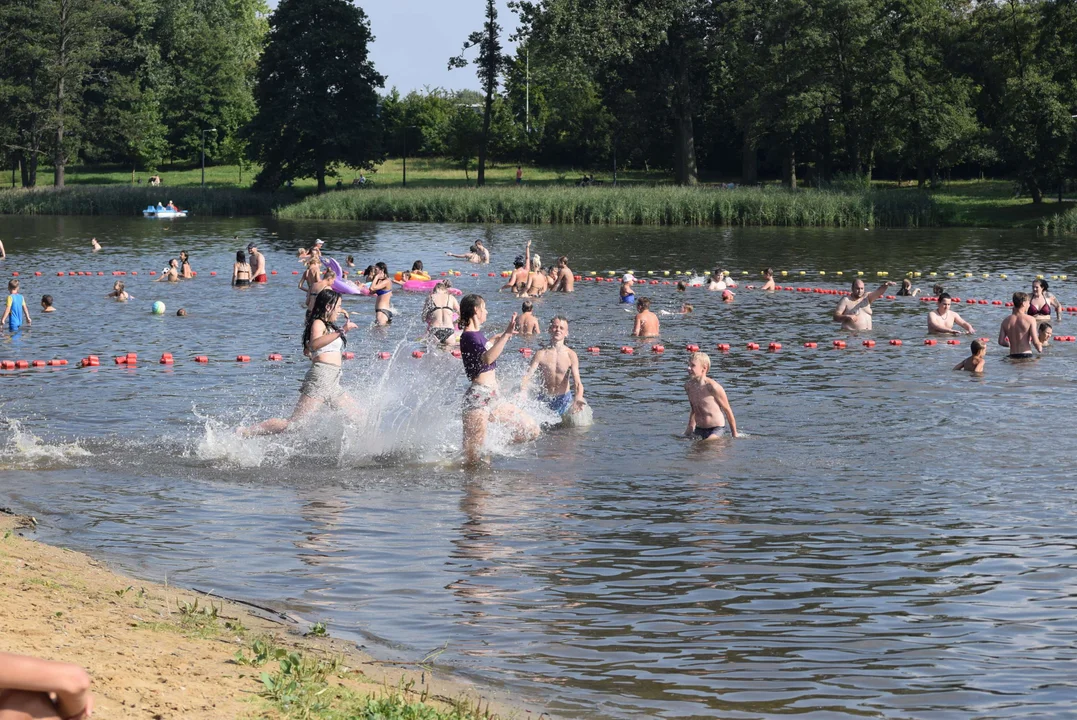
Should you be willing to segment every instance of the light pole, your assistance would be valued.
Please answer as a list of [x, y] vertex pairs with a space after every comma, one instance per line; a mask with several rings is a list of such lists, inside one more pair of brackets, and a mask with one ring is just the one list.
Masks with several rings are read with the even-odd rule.
[[202, 130], [202, 163], [201, 186], [204, 190], [205, 180], [205, 136], [207, 132], [211, 132], [215, 133], [218, 131], [214, 128]]
[[406, 188], [406, 169], [407, 145], [408, 129], [417, 129], [417, 126], [403, 126], [403, 169], [402, 187]]

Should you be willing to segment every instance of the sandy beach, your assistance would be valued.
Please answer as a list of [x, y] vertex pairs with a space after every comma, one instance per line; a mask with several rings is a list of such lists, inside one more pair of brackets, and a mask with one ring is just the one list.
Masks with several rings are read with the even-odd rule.
[[[140, 719], [293, 717], [313, 707], [317, 718], [373, 696], [400, 706], [423, 701], [440, 711], [434, 718], [541, 717], [541, 709], [514, 707], [510, 698], [455, 678], [440, 677], [428, 668], [383, 663], [358, 650], [354, 643], [325, 636], [304, 636], [310, 628], [244, 605], [120, 575], [87, 555], [33, 541], [33, 521], [25, 516], [0, 514], [0, 638], [0, 650], [77, 663], [91, 673], [96, 701], [95, 717]], [[282, 671], [281, 661], [301, 660], [300, 667], [289, 675]], [[275, 693], [264, 683], [263, 672], [277, 685]]]

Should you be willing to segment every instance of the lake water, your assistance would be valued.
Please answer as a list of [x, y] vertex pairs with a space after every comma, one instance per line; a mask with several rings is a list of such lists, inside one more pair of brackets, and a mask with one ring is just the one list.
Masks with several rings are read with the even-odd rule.
[[[577, 272], [687, 270], [722, 265], [736, 273], [771, 266], [791, 272], [783, 284], [838, 288], [854, 273], [938, 272], [957, 296], [1005, 300], [1039, 274], [1077, 276], [1073, 243], [1028, 232], [480, 227], [199, 219], [162, 223], [136, 218], [0, 218], [4, 276], [18, 270], [34, 321], [33, 330], [1, 339], [0, 359], [69, 358], [69, 367], [1, 373], [3, 502], [43, 520], [39, 538], [94, 553], [137, 575], [270, 604], [355, 637], [374, 654], [413, 662], [436, 653], [435, 664], [534, 700], [558, 716], [584, 718], [813, 716], [906, 718], [1063, 717], [1077, 696], [1077, 571], [1073, 427], [1077, 414], [1077, 343], [1053, 343], [1039, 362], [1011, 365], [993, 342], [983, 378], [950, 371], [969, 346], [922, 345], [929, 304], [907, 299], [877, 302], [873, 349], [852, 338], [842, 352], [830, 295], [740, 290], [732, 306], [701, 289], [689, 289], [694, 315], [663, 318], [664, 356], [630, 340], [632, 316], [617, 304], [617, 283], [579, 283], [577, 293], [539, 301], [541, 321], [560, 311], [571, 317], [571, 346], [601, 345], [597, 357], [581, 351], [581, 370], [597, 423], [584, 431], [551, 431], [524, 447], [497, 447], [490, 469], [467, 473], [458, 466], [463, 371], [451, 356], [410, 357], [422, 333], [419, 295], [393, 293], [399, 319], [386, 331], [372, 329], [370, 300], [347, 300], [362, 330], [351, 334], [344, 384], [371, 414], [360, 427], [328, 417], [296, 435], [237, 440], [235, 426], [291, 411], [306, 364], [299, 349], [302, 318], [294, 249], [320, 236], [331, 256], [403, 269], [419, 257], [433, 270], [461, 269], [458, 286], [488, 297], [491, 329], [500, 328], [519, 302], [495, 289], [503, 282], [443, 256], [483, 237], [498, 269], [507, 268], [528, 237], [547, 261], [564, 252]], [[679, 438], [687, 421], [685, 343], [712, 350], [712, 375], [726, 387], [745, 439], [698, 446]], [[234, 252], [256, 238], [277, 275], [266, 286], [235, 291], [227, 284]], [[169, 287], [147, 277], [185, 248], [198, 278]], [[960, 312], [992, 341], [1007, 308], [962, 303]], [[515, 339], [498, 367], [501, 383], [511, 387], [526, 366]], [[126, 306], [105, 300], [114, 270], [139, 271], [124, 278], [135, 299]], [[670, 311], [683, 300], [670, 285], [640, 291]], [[1070, 280], [1051, 282], [1063, 305], [1077, 302]], [[100, 369], [76, 369], [73, 363], [92, 352], [102, 357]], [[138, 352], [138, 368], [114, 366], [110, 356]], [[59, 311], [43, 316], [36, 301], [52, 294]], [[56, 277], [60, 271], [105, 271], [105, 276]], [[1057, 331], [1077, 333], [1077, 317], [1066, 315]], [[153, 300], [166, 302], [166, 315], [150, 315]], [[174, 353], [175, 366], [157, 365], [161, 352]], [[105, 250], [87, 252], [93, 234]]]

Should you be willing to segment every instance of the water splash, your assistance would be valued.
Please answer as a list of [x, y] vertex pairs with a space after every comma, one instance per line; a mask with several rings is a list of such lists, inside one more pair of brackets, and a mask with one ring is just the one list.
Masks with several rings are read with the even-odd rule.
[[78, 459], [92, 457], [92, 453], [79, 445], [77, 441], [68, 443], [47, 443], [26, 429], [16, 420], [0, 420], [6, 423], [7, 436], [0, 445], [0, 461], [6, 469], [51, 469], [76, 465]]

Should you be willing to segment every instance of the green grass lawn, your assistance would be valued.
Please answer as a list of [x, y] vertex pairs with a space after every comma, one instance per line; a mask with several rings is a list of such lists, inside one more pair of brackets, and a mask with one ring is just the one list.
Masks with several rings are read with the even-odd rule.
[[[936, 201], [951, 219], [951, 224], [959, 226], [1000, 227], [1038, 227], [1043, 220], [1077, 206], [1074, 194], [1064, 196], [1066, 202], [1058, 203], [1056, 195], [1045, 197], [1043, 202], [1037, 205], [1028, 197], [1015, 197], [1013, 183], [1008, 180], [969, 180], [948, 182], [941, 188], [931, 191]], [[918, 192], [913, 186], [903, 189], [909, 192]], [[879, 183], [893, 187], [895, 183]]]

